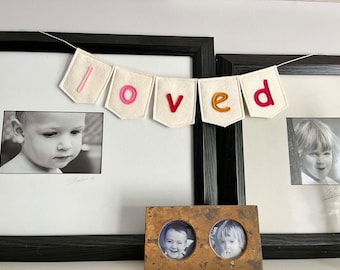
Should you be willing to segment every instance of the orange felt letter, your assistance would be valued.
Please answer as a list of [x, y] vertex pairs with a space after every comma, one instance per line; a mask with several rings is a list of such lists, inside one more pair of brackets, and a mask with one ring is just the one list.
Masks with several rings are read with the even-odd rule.
[[217, 105], [227, 100], [229, 96], [228, 95], [227, 93], [223, 92], [218, 92], [214, 94], [212, 98], [212, 105], [215, 110], [219, 112], [227, 112], [231, 110], [231, 107], [228, 106], [223, 108], [221, 108]]

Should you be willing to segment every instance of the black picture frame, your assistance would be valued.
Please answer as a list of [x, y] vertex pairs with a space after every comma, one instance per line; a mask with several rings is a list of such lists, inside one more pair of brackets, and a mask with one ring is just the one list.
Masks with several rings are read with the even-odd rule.
[[[0, 261], [42, 262], [61, 261], [99, 261], [122, 260], [144, 260], [144, 234], [136, 235], [76, 235], [54, 236], [0, 236]], [[91, 53], [112, 54], [153, 55], [188, 56], [192, 58], [193, 77], [198, 78], [209, 77], [215, 75], [215, 62], [213, 38], [209, 37], [148, 36], [144, 35], [124, 35], [48, 32], [50, 34], [66, 41], [73, 45]], [[217, 197], [217, 184], [215, 168], [216, 166], [215, 127], [202, 123], [198, 103], [197, 106], [196, 122], [193, 127], [194, 169], [194, 204], [212, 204]], [[6, 32], [0, 32], [0, 51], [45, 52], [53, 52], [74, 53], [74, 49], [66, 44], [40, 32]], [[216, 187], [211, 190], [210, 186]]]
[[[340, 56], [332, 56], [314, 55], [286, 65], [279, 66], [279, 64], [304, 56], [302, 55], [268, 55], [246, 54], [217, 54], [216, 56], [217, 68], [216, 66], [218, 76], [240, 75], [246, 73], [275, 65], [278, 65], [279, 74], [294, 75], [340, 75]], [[218, 163], [217, 168], [219, 192], [219, 204], [246, 204], [243, 147], [242, 122], [240, 121], [226, 128], [218, 128], [216, 132], [217, 140], [217, 150]], [[292, 234], [266, 234], [261, 234], [261, 238], [263, 254], [264, 259], [298, 259], [321, 258], [335, 258], [340, 256], [340, 233], [320, 233]], [[234, 198], [223, 193], [227, 188], [232, 189], [235, 195]]]

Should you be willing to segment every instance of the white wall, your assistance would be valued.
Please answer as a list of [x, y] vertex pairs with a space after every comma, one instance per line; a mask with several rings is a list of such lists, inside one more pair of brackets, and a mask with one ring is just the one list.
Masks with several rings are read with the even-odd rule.
[[311, 53], [340, 54], [339, 38], [340, 20], [340, 3], [325, 2], [252, 0], [184, 0], [102, 0], [98, 1], [86, 0], [33, 0], [29, 1], [21, 0], [0, 0], [0, 30], [31, 30], [123, 34], [179, 35], [202, 36], [211, 36], [215, 38], [215, 53]]
[[[305, 1], [245, 0], [108, 0], [88, 0], [0, 0], [0, 31], [7, 31], [14, 30], [72, 32], [124, 34], [170, 35], [181, 36], [210, 36], [215, 38], [215, 53], [239, 53], [318, 54], [340, 54], [340, 3], [330, 2]], [[143, 269], [143, 262], [128, 263], [110, 262], [98, 263], [42, 264], [0, 263], [0, 269]], [[340, 259], [330, 260], [286, 261], [265, 261], [265, 269], [322, 269], [326, 270], [339, 269]]]

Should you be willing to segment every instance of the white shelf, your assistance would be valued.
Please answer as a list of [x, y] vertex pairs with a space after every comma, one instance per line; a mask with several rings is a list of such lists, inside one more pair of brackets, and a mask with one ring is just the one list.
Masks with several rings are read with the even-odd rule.
[[[94, 269], [99, 270], [144, 270], [144, 261], [115, 261], [113, 262], [78, 262], [56, 263], [16, 263], [12, 262], [6, 263], [0, 263], [0, 269], [13, 270], [90, 270]], [[263, 265], [264, 265], [263, 270], [280, 270], [284, 269], [295, 270], [340, 270], [340, 258], [333, 259], [321, 259], [299, 260], [264, 260]]]

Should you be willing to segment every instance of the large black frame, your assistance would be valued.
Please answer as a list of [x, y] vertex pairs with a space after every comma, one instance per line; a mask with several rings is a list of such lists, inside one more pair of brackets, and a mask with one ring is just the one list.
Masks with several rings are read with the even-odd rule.
[[[242, 122], [238, 122], [226, 128], [220, 128], [216, 131], [217, 143], [219, 202], [221, 204], [246, 204], [243, 149]], [[261, 234], [263, 257], [266, 259], [291, 259], [314, 258], [334, 258], [340, 256], [340, 233], [318, 233], [316, 234]], [[238, 75], [283, 63], [287, 61], [299, 58], [302, 55], [263, 55], [217, 54], [217, 73], [219, 76], [234, 75]], [[279, 74], [298, 75], [340, 75], [340, 56], [322, 56], [318, 55], [305, 58], [286, 65], [278, 66]], [[223, 190], [226, 190], [226, 185], [234, 191], [235, 196], [233, 197], [223, 194]]]
[[[37, 262], [64, 261], [89, 261], [122, 260], [144, 260], [144, 234], [137, 235], [83, 235], [61, 236], [0, 236], [0, 261], [33, 261]], [[210, 77], [215, 75], [215, 63], [213, 37], [186, 37], [130, 35], [94, 34], [74, 33], [54, 33], [49, 33], [91, 53], [112, 54], [155, 55], [188, 56], [193, 59], [193, 77], [198, 78]], [[215, 142], [215, 127], [201, 122], [199, 106], [197, 103], [196, 123], [193, 127], [194, 162], [194, 204], [214, 204], [217, 197], [216, 155]], [[66, 44], [40, 32], [0, 32], [0, 51], [55, 52], [74, 53], [74, 49]]]

